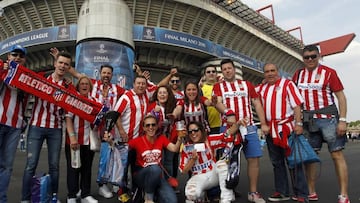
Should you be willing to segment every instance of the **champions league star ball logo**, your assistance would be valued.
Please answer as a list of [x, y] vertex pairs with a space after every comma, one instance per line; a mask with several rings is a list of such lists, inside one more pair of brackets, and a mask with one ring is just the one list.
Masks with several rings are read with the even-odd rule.
[[107, 50], [105, 50], [105, 44], [101, 43], [99, 46], [99, 49], [95, 51], [98, 53], [101, 53], [102, 54], [107, 52]]
[[55, 101], [59, 101], [63, 100], [64, 96], [64, 93], [60, 90], [56, 90], [53, 95], [53, 99], [54, 97]]
[[154, 28], [153, 28], [148, 27], [144, 29], [143, 34], [143, 39], [148, 40], [154, 40], [155, 38], [155, 32]]

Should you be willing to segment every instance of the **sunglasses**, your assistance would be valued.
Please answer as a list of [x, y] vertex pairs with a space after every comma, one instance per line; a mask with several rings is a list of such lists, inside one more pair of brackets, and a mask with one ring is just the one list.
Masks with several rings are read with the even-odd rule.
[[200, 129], [198, 128], [196, 129], [194, 129], [188, 130], [188, 134], [190, 134], [195, 133], [200, 131]]
[[179, 83], [181, 81], [179, 80], [171, 80], [170, 82], [174, 84]]
[[315, 53], [314, 55], [311, 55], [303, 56], [303, 59], [310, 60], [308, 59], [312, 59], [312, 60], [317, 58], [318, 57]]
[[152, 127], [154, 127], [158, 124], [154, 123], [149, 123], [145, 124], [145, 128], [146, 126], [147, 128], [151, 126]]
[[9, 54], [12, 55], [10, 56], [23, 58], [25, 57], [24, 54], [20, 53], [13, 52]]
[[214, 73], [216, 73], [216, 71], [214, 70], [212, 71], [206, 71], [207, 74]]

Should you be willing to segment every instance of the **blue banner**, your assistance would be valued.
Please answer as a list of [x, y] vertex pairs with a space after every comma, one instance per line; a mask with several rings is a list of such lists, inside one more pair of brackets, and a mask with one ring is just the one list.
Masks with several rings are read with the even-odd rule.
[[22, 33], [13, 37], [9, 38], [5, 40], [0, 43], [0, 55], [9, 52], [9, 51], [13, 45], [19, 44], [25, 47], [36, 45], [56, 42], [76, 40], [77, 34], [77, 26], [76, 24], [72, 24], [70, 25], [60, 26], [48, 28], [40, 29], [28, 32]]
[[[232, 59], [249, 68], [262, 72], [262, 66], [264, 63], [256, 60], [243, 54], [237, 52], [214, 43], [209, 40], [205, 39], [185, 33], [154, 27], [148, 27], [141, 25], [133, 25], [133, 37], [134, 41], [143, 41], [155, 43], [169, 44], [170, 45], [183, 47], [206, 53], [216, 57], [227, 57]], [[76, 41], [77, 25], [73, 24], [71, 25], [54, 27], [41, 29], [23, 33], [7, 39], [0, 43], [0, 55], [8, 52], [12, 45], [19, 44], [26, 47], [35, 45], [64, 41]], [[125, 52], [129, 52], [127, 49]]]
[[134, 25], [133, 30], [133, 35], [134, 41], [148, 41], [174, 45], [192, 49], [199, 51], [204, 52], [217, 57], [226, 57], [231, 58], [236, 61], [245, 66], [256, 70], [262, 72], [262, 63], [252, 58], [212, 42], [211, 41], [188, 34], [170, 30], [154, 27], [148, 27], [140, 25]]

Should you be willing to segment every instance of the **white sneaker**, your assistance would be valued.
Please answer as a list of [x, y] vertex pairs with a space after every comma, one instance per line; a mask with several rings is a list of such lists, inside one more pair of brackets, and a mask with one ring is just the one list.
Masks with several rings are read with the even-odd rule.
[[88, 196], [85, 198], [81, 199], [81, 203], [98, 203], [98, 200], [94, 199], [92, 196]]
[[259, 192], [249, 192], [248, 195], [248, 200], [249, 202], [260, 203], [266, 203], [266, 201], [264, 200]]
[[81, 199], [81, 188], [76, 194], [76, 198], [79, 199]]
[[68, 198], [67, 201], [67, 203], [77, 203], [76, 198]]
[[99, 195], [104, 197], [108, 199], [113, 197], [112, 191], [111, 193], [110, 191], [106, 185], [105, 184], [103, 185], [99, 188]]

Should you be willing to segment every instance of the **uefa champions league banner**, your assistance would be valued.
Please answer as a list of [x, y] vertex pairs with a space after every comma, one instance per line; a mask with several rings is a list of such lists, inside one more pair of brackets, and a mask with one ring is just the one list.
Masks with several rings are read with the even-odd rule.
[[[67, 89], [54, 83], [53, 83], [42, 76], [19, 64], [13, 61], [10, 61], [8, 69], [3, 71], [1, 78], [4, 82], [4, 83], [22, 90], [28, 93], [45, 100], [58, 106], [77, 115], [83, 119], [95, 124], [99, 124], [104, 114], [108, 109], [100, 104], [81, 95], [76, 92], [75, 89]], [[2, 68], [1, 63], [0, 62], [1, 70]]]

